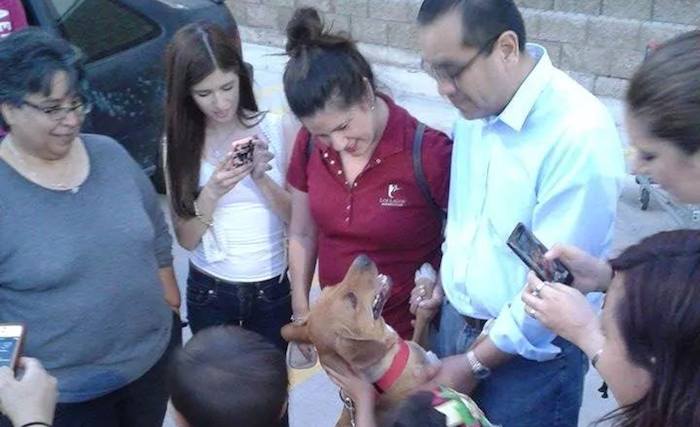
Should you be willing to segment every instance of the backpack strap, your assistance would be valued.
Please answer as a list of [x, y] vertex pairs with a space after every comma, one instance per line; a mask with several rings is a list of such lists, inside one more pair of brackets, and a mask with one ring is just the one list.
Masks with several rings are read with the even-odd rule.
[[423, 168], [422, 159], [422, 148], [423, 138], [426, 126], [423, 122], [418, 122], [414, 137], [412, 149], [412, 160], [415, 178], [418, 186], [425, 199], [428, 203], [435, 211], [437, 216], [443, 221], [445, 220], [447, 215], [445, 211], [436, 203], [431, 194]]

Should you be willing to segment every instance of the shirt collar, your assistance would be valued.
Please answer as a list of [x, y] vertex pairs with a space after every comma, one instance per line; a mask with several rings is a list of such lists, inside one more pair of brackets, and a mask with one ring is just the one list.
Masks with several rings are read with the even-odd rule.
[[511, 100], [506, 107], [496, 119], [501, 121], [516, 131], [520, 132], [527, 118], [531, 112], [538, 98], [550, 80], [554, 70], [554, 67], [545, 48], [536, 44], [528, 43], [526, 47], [527, 52], [537, 61], [534, 68], [520, 86]]

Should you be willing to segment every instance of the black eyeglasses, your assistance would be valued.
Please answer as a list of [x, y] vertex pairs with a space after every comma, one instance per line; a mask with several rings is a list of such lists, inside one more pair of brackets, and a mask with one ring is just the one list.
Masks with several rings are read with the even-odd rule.
[[457, 85], [457, 81], [463, 73], [467, 71], [475, 63], [478, 58], [486, 53], [491, 51], [494, 42], [499, 38], [495, 37], [486, 42], [469, 61], [462, 65], [457, 67], [438, 65], [440, 66], [434, 66], [422, 60], [421, 63], [421, 67], [423, 71], [437, 81], [448, 81], [454, 85]]
[[91, 104], [78, 101], [67, 107], [45, 107], [34, 104], [23, 99], [22, 104], [30, 107], [46, 115], [50, 120], [59, 122], [65, 119], [69, 113], [73, 112], [81, 119], [85, 117], [92, 109]]

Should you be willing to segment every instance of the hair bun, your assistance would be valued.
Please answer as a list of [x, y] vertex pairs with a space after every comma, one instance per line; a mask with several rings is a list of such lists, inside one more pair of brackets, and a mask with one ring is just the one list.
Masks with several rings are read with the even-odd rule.
[[296, 9], [293, 16], [287, 25], [286, 30], [287, 39], [286, 48], [287, 55], [295, 56], [304, 48], [314, 44], [320, 39], [323, 31], [323, 24], [318, 12], [315, 8], [307, 7]]

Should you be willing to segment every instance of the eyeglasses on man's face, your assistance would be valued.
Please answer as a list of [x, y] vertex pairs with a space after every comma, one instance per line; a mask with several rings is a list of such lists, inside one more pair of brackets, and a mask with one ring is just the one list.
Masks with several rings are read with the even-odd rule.
[[422, 60], [421, 63], [421, 69], [438, 82], [449, 82], [455, 85], [459, 79], [467, 70], [471, 68], [479, 57], [491, 51], [494, 41], [498, 38], [493, 38], [483, 45], [472, 58], [462, 65], [440, 65], [434, 66]]
[[23, 99], [22, 104], [42, 113], [48, 118], [53, 121], [59, 122], [65, 119], [69, 113], [73, 112], [81, 119], [85, 117], [92, 109], [91, 104], [83, 102], [82, 100], [75, 100], [68, 106], [63, 107], [59, 106], [45, 106], [37, 105]]

